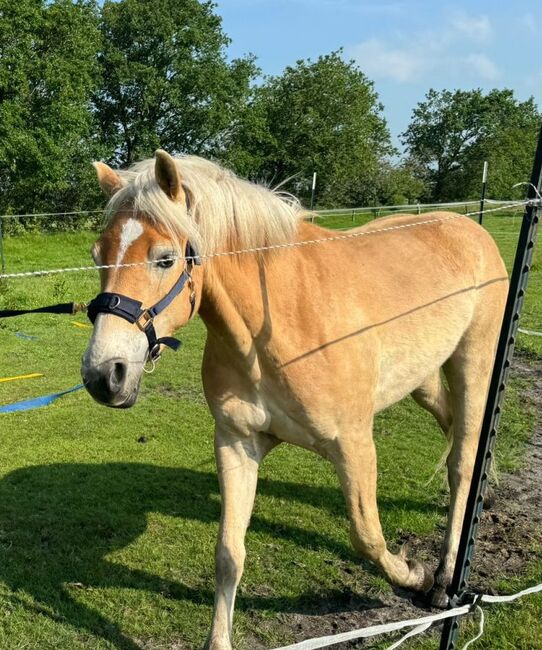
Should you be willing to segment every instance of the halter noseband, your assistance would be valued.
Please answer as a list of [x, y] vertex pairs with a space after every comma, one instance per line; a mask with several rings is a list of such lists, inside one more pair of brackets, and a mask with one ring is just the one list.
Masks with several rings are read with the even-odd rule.
[[99, 294], [88, 304], [87, 311], [88, 318], [93, 324], [100, 313], [111, 314], [120, 317], [132, 324], [136, 324], [141, 331], [145, 333], [149, 345], [148, 358], [152, 361], [156, 361], [160, 356], [160, 345], [165, 345], [176, 351], [180, 346], [182, 341], [172, 337], [165, 337], [157, 338], [156, 332], [153, 323], [154, 318], [168, 307], [175, 297], [179, 295], [187, 284], [191, 290], [190, 297], [191, 308], [190, 317], [194, 314], [196, 299], [191, 273], [194, 265], [200, 265], [201, 261], [192, 245], [187, 241], [185, 253], [186, 265], [182, 273], [170, 291], [159, 301], [151, 307], [146, 309], [142, 309], [142, 303], [122, 294], [105, 292]]

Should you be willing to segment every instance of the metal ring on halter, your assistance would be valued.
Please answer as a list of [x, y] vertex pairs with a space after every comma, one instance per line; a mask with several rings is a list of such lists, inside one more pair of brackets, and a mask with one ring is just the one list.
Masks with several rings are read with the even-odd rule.
[[[156, 365], [156, 360], [154, 357], [148, 356], [143, 366], [143, 371], [147, 374], [151, 374], [155, 371]], [[150, 361], [151, 365], [150, 370], [148, 367], [147, 369], [147, 365]]]

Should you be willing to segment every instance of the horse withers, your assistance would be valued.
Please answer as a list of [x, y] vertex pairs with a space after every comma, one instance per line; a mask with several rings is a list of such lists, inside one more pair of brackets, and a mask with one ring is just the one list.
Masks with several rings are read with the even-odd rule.
[[[215, 448], [223, 511], [216, 551], [216, 591], [213, 621], [206, 647], [210, 650], [231, 650], [234, 599], [245, 559], [244, 537], [251, 517], [260, 462], [277, 445], [285, 441], [312, 450], [334, 463], [347, 503], [353, 547], [377, 565], [392, 584], [427, 594], [433, 606], [446, 606], [489, 382], [508, 286], [506, 270], [496, 246], [486, 231], [467, 218], [450, 213], [396, 216], [378, 220], [343, 237], [303, 220], [306, 214], [293, 199], [240, 179], [218, 165], [196, 157], [174, 158], [159, 150], [155, 157], [118, 172], [96, 162], [99, 183], [108, 196], [108, 224], [92, 251], [97, 264], [114, 266], [101, 271], [102, 291], [94, 309], [95, 327], [81, 366], [87, 391], [100, 403], [115, 407], [130, 407], [136, 400], [145, 363], [156, 358], [171, 333], [198, 312], [208, 329], [202, 368], [205, 396], [216, 423]], [[417, 561], [389, 551], [381, 529], [376, 497], [377, 471], [373, 426], [374, 414], [410, 394], [434, 416], [451, 441], [447, 463], [451, 497], [448, 525], [436, 574]]]

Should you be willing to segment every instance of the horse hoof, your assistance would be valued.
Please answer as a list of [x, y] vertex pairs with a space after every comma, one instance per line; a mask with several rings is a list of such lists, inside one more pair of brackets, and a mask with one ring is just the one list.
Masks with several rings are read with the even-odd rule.
[[406, 560], [410, 570], [410, 574], [414, 574], [416, 578], [415, 590], [424, 593], [428, 592], [433, 587], [434, 581], [433, 573], [426, 564], [413, 560]]
[[445, 589], [441, 587], [434, 587], [428, 595], [427, 599], [430, 606], [435, 608], [442, 609], [447, 609], [449, 604], [449, 598], [447, 594]]

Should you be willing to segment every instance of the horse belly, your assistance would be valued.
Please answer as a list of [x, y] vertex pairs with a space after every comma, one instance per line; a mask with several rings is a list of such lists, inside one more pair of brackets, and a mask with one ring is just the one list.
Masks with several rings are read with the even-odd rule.
[[453, 353], [471, 321], [476, 306], [473, 296], [450, 298], [445, 305], [439, 304], [403, 317], [399, 323], [383, 325], [380, 333], [381, 347], [380, 365], [375, 393], [375, 410], [379, 411], [402, 399], [420, 386], [427, 377], [439, 369]]

